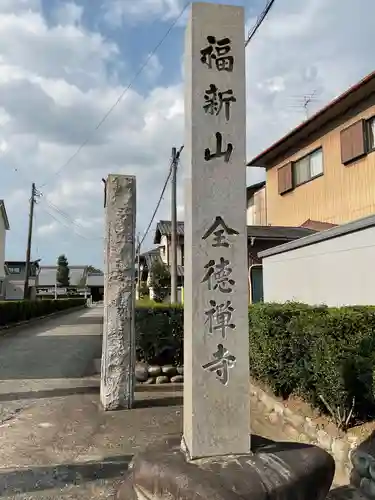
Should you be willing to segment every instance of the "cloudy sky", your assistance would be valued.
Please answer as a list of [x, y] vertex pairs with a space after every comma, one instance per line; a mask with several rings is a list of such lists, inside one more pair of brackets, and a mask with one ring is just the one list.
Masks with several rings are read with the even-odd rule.
[[[167, 173], [171, 148], [183, 144], [183, 92], [182, 65], [185, 12], [130, 89], [101, 126], [95, 129], [181, 12], [186, 0], [0, 0], [0, 198], [5, 200], [11, 227], [7, 235], [6, 259], [25, 259], [28, 205], [32, 180], [41, 192], [35, 212], [33, 258], [41, 258], [44, 264], [54, 264], [59, 253], [66, 253], [71, 264], [92, 264], [102, 267], [103, 249], [103, 188], [101, 179], [109, 173], [124, 173], [137, 175], [138, 212], [138, 232], [143, 233], [152, 214]], [[308, 108], [311, 114], [374, 69], [373, 24], [375, 17], [375, 0], [360, 0], [354, 5], [352, 0], [275, 0], [274, 6], [247, 49], [247, 155], [249, 159], [304, 119], [303, 96], [315, 92], [316, 98]], [[227, 0], [223, 3], [245, 6], [248, 28], [252, 27], [267, 0]], [[169, 218], [169, 191], [156, 218]], [[248, 183], [260, 180], [263, 172], [248, 171]], [[183, 218], [183, 196], [178, 190], [179, 217]], [[145, 249], [153, 243], [149, 236]]]

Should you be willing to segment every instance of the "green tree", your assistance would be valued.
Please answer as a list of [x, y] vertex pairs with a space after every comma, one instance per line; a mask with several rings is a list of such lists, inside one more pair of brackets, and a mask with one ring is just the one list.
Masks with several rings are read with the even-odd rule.
[[68, 261], [65, 255], [60, 255], [58, 258], [57, 262], [57, 266], [56, 281], [58, 285], [65, 287], [69, 286], [70, 282], [70, 280], [69, 273], [70, 275], [69, 265]]
[[154, 300], [157, 302], [162, 302], [168, 294], [171, 281], [171, 277], [169, 269], [161, 260], [155, 260], [151, 266], [150, 277], [150, 287], [152, 287], [154, 292]]

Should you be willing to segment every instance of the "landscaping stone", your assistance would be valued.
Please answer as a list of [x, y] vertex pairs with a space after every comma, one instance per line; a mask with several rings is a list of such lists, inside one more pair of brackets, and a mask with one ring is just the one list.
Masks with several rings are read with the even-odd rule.
[[172, 377], [171, 377], [170, 381], [173, 383], [183, 383], [184, 379], [185, 378], [181, 375], [176, 375]]
[[327, 450], [331, 450], [332, 440], [332, 438], [326, 431], [322, 430], [318, 430], [317, 435], [318, 444], [322, 447]]
[[371, 479], [370, 469], [370, 465], [374, 464], [374, 474], [375, 472], [375, 455], [372, 459], [371, 454], [375, 451], [375, 446], [368, 440], [357, 447], [358, 443], [358, 437], [354, 436], [349, 433], [344, 435], [333, 425], [325, 424], [324, 429], [320, 428], [310, 416], [305, 416], [300, 413], [294, 413], [291, 408], [282, 404], [276, 397], [271, 394], [267, 393], [257, 385], [255, 380], [252, 380], [251, 390], [250, 390], [252, 406], [265, 415], [273, 426], [280, 428], [282, 427], [289, 439], [293, 439], [300, 442], [318, 444], [331, 453], [336, 462], [336, 468], [339, 482], [343, 480], [348, 481], [351, 469], [351, 461], [364, 477]]
[[149, 376], [154, 377], [156, 377], [162, 374], [162, 370], [160, 366], [156, 365], [152, 365], [148, 367], [148, 372]]
[[[164, 438], [162, 442], [155, 442], [145, 450], [134, 456], [130, 468], [131, 472], [126, 478], [117, 493], [117, 500], [129, 500], [133, 498], [176, 499], [192, 500], [199, 498], [210, 500], [242, 500], [299, 499], [320, 500], [326, 497], [332, 482], [334, 471], [334, 461], [328, 453], [317, 447], [305, 444], [268, 441], [267, 446], [259, 436], [253, 435], [251, 440], [253, 453], [250, 460], [248, 455], [220, 456], [189, 461], [181, 450], [181, 436]], [[132, 488], [136, 495], [132, 496]]]
[[164, 384], [169, 383], [169, 377], [164, 375], [165, 376], [158, 376], [156, 379], [156, 384]]
[[332, 448], [332, 452], [337, 459], [343, 462], [348, 460], [349, 454], [349, 444], [344, 442], [342, 439], [333, 439], [332, 445], [331, 450]]
[[267, 411], [273, 411], [275, 407], [275, 400], [271, 397], [267, 395], [263, 390], [262, 393], [260, 395], [260, 400], [263, 404], [265, 407]]
[[310, 418], [306, 417], [305, 419], [304, 430], [312, 439], [316, 439], [317, 437], [317, 428]]
[[155, 381], [156, 379], [152, 377], [148, 378], [145, 382], [145, 384], [149, 385], [154, 384], [155, 384]]
[[167, 377], [171, 377], [175, 375], [176, 375], [177, 371], [175, 366], [169, 365], [164, 365], [166, 366], [162, 366], [161, 369], [163, 374], [169, 376]]
[[368, 498], [372, 500], [375, 499], [375, 483], [374, 481], [367, 478], [362, 478], [360, 482], [360, 491], [364, 493]]
[[137, 363], [135, 367], [135, 377], [138, 382], [145, 382], [148, 380], [149, 376], [148, 372], [148, 368], [147, 364], [143, 363]]
[[282, 403], [274, 403], [274, 410], [278, 415], [283, 416], [284, 414], [285, 407], [284, 406]]
[[271, 412], [269, 415], [269, 419], [271, 423], [275, 425], [280, 423], [280, 419], [279, 415], [275, 412]]
[[285, 415], [288, 421], [295, 427], [299, 428], [304, 426], [305, 421], [305, 417], [301, 415], [291, 412], [289, 413], [291, 414]]
[[179, 375], [183, 375], [184, 373], [184, 367], [182, 366], [178, 366], [177, 368], [177, 372]]

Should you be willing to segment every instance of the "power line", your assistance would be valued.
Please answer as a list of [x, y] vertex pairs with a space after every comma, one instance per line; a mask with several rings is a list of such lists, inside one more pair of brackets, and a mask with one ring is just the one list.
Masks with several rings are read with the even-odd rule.
[[[44, 201], [51, 209], [55, 211], [69, 223], [74, 226], [75, 226], [79, 229], [86, 231], [87, 229], [86, 227], [79, 223], [67, 213], [62, 210], [57, 206], [48, 200], [43, 194], [39, 192], [41, 196], [43, 196]], [[94, 238], [87, 238], [94, 240], [94, 239], [101, 240], [104, 238], [100, 237], [96, 237]]]
[[39, 207], [43, 211], [47, 214], [58, 223], [65, 227], [65, 228], [72, 229], [76, 235], [87, 241], [92, 241], [96, 238], [89, 238], [79, 233], [74, 225], [70, 224], [66, 221], [63, 221], [59, 219], [45, 207], [44, 207], [38, 203]]
[[266, 6], [258, 18], [256, 23], [253, 28], [249, 31], [247, 39], [245, 43], [245, 47], [248, 47], [247, 46], [261, 25], [265, 18], [269, 12], [275, 0], [269, 0]]
[[[150, 221], [144, 234], [138, 246], [137, 252], [139, 252], [142, 245], [148, 233], [157, 213], [164, 195], [170, 178], [172, 173], [172, 168], [174, 159], [172, 157], [172, 159], [169, 166], [169, 171], [163, 187], [158, 201]], [[184, 147], [185, 146], [181, 146], [181, 147], [177, 153], [176, 157], [178, 162], [181, 153]]]
[[[98, 123], [92, 132], [87, 137], [77, 149], [68, 159], [68, 160], [55, 171], [53, 175], [54, 177], [60, 174], [62, 170], [66, 168], [76, 157], [85, 146], [87, 145], [91, 138], [106, 120], [121, 101], [125, 95], [131, 88], [138, 77], [143, 71], [149, 62], [168, 36], [191, 2], [188, 0], [184, 5], [178, 16], [174, 20], [169, 27], [166, 32], [148, 56], [145, 61], [140, 67], [125, 89], [121, 93], [113, 105], [109, 109]], [[48, 181], [47, 181], [40, 186], [41, 188], [47, 185]]]

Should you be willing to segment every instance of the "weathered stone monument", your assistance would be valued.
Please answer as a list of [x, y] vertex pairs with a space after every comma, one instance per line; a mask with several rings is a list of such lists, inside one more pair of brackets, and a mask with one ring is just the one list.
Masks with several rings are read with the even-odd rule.
[[105, 220], [105, 267], [104, 290], [104, 316], [101, 373], [100, 400], [105, 410], [113, 410], [121, 408], [132, 408], [134, 397], [135, 334], [134, 323], [135, 289], [135, 238], [136, 216], [136, 180], [134, 176], [116, 175], [109, 175], [105, 184], [106, 193]]
[[250, 441], [250, 415], [247, 262], [245, 132], [245, 61], [243, 8], [205, 3], [193, 3], [186, 33], [185, 57], [185, 164], [187, 169], [185, 197], [184, 332], [184, 390], [183, 437], [177, 436], [152, 445], [133, 459], [130, 474], [120, 490], [118, 499], [250, 500], [321, 500], [328, 491], [334, 474], [334, 460], [321, 449], [299, 443], [276, 443], [253, 435]]

